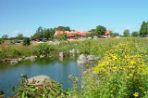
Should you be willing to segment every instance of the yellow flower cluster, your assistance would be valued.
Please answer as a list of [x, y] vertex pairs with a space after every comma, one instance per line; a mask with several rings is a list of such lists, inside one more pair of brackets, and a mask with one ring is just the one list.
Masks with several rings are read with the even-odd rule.
[[[123, 87], [123, 89], [129, 89], [128, 93], [126, 94], [129, 96], [132, 94], [133, 97], [138, 98], [142, 96], [145, 94], [142, 95], [141, 92], [144, 93], [145, 90], [148, 89], [144, 86], [147, 85], [148, 67], [146, 62], [147, 60], [145, 55], [141, 54], [143, 52], [140, 48], [139, 44], [130, 42], [126, 42], [123, 44], [119, 44], [115, 46], [110, 50], [106, 52], [104, 56], [98, 63], [98, 65], [93, 68], [92, 69], [93, 73], [98, 75], [100, 82], [103, 81], [102, 83], [105, 82], [105, 87], [114, 87], [114, 85], [118, 87]], [[118, 75], [119, 77], [119, 82], [118, 79]], [[131, 93], [132, 92], [133, 92], [135, 93]], [[130, 92], [130, 95], [127, 94], [129, 94]], [[136, 89], [136, 93], [135, 91]], [[144, 89], [141, 89], [142, 88]]]
[[[143, 58], [144, 57], [140, 54], [136, 54], [139, 52], [135, 51], [133, 52], [132, 50], [136, 50], [134, 46], [132, 45], [134, 44], [120, 44], [114, 47], [106, 53], [104, 57], [99, 61], [97, 66], [93, 68], [93, 72], [96, 74], [105, 74], [109, 73], [118, 72], [118, 71], [127, 73], [128, 77], [126, 78], [130, 78], [133, 77], [133, 73], [134, 75], [144, 73], [146, 74], [146, 69], [148, 69], [145, 65]], [[135, 52], [135, 55], [134, 53]]]
[[140, 93], [136, 92], [132, 95], [136, 98], [140, 95], [138, 94]]

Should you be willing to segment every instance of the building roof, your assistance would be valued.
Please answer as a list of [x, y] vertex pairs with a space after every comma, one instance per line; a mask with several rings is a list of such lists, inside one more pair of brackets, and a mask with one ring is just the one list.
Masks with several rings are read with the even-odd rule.
[[81, 37], [84, 37], [88, 34], [86, 32], [74, 31], [63, 31], [57, 30], [54, 35], [55, 36], [57, 37], [64, 33], [68, 36], [66, 37], [75, 37], [75, 35], [77, 35]]

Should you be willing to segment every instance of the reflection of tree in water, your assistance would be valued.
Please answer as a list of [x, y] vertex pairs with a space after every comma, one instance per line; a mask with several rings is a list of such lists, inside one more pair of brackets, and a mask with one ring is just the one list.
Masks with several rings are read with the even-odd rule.
[[55, 63], [56, 61], [56, 59], [54, 58], [39, 58], [41, 59], [37, 59], [34, 63], [34, 64], [42, 66], [48, 66], [48, 64]]

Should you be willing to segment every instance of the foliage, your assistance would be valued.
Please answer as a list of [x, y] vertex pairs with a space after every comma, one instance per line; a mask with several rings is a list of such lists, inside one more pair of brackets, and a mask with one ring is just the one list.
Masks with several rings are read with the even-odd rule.
[[133, 38], [134, 37], [138, 37], [139, 36], [139, 32], [135, 32], [137, 31], [133, 32], [132, 33]]
[[71, 31], [70, 27], [66, 26], [59, 26], [55, 29], [57, 30], [64, 31]]
[[62, 96], [62, 92], [61, 85], [57, 83], [58, 82], [52, 80], [48, 81], [43, 81], [45, 82], [40, 85], [38, 85], [34, 84], [38, 81], [34, 81], [30, 83], [26, 80], [28, 79], [27, 76], [22, 76], [20, 84], [15, 87], [13, 87], [13, 91], [17, 94], [16, 95], [15, 94], [16, 98], [57, 98], [58, 96]]
[[97, 40], [87, 40], [76, 43], [78, 44], [77, 47], [80, 52], [80, 53], [85, 54], [91, 54], [101, 56], [103, 56], [105, 52], [111, 48], [111, 47], [119, 42], [120, 42], [120, 40], [112, 39], [101, 39]]
[[67, 40], [67, 35], [64, 33], [63, 32], [59, 38], [62, 42], [62, 40]]
[[1, 37], [0, 40], [0, 44], [4, 43], [4, 41]]
[[17, 40], [23, 40], [24, 38], [23, 34], [21, 33], [19, 33], [16, 37]]
[[39, 27], [36, 32], [32, 37], [32, 39], [39, 39], [46, 38], [52, 40], [53, 40], [55, 31], [55, 28], [45, 28]]
[[119, 33], [115, 33], [111, 32], [111, 36], [113, 37], [120, 36], [120, 34]]
[[2, 39], [7, 40], [8, 39], [8, 35], [7, 34], [3, 34], [5, 35], [2, 35]]
[[125, 37], [129, 37], [130, 36], [130, 32], [129, 29], [125, 29], [123, 33], [124, 38]]
[[29, 56], [33, 55], [33, 46], [26, 46], [28, 47], [24, 46], [20, 46], [12, 45], [11, 46], [7, 45], [1, 45], [0, 48], [0, 57], [1, 61], [3, 59], [9, 59], [14, 58], [12, 59], [24, 56]]
[[41, 55], [43, 55], [47, 57], [50, 55], [51, 51], [53, 51], [53, 47], [52, 46], [47, 44], [48, 43], [40, 43], [42, 44], [38, 44], [35, 48], [34, 46], [34, 54], [38, 56], [39, 57]]
[[106, 31], [106, 27], [99, 25], [97, 26], [96, 27], [96, 31], [98, 35], [98, 36], [103, 35], [104, 35], [105, 31]]
[[92, 37], [97, 36], [97, 33], [96, 32], [90, 32], [87, 34], [87, 38], [88, 37], [94, 38]]
[[24, 38], [23, 41], [23, 45], [27, 45], [25, 46], [30, 45], [30, 38]]
[[98, 95], [102, 97], [101, 98], [124, 98], [129, 98], [144, 97], [148, 95], [147, 89], [148, 89], [147, 81], [148, 81], [147, 75], [148, 75], [147, 71], [148, 69], [144, 61], [144, 55], [140, 53], [144, 51], [142, 51], [138, 48], [138, 44], [133, 42], [130, 43], [120, 44], [116, 46], [112, 49], [106, 53], [106, 54], [95, 68], [93, 69], [95, 74], [97, 74], [99, 78], [98, 82], [101, 83], [97, 86], [102, 90], [100, 90]]
[[121, 39], [119, 44], [115, 45], [109, 50], [108, 50], [98, 63], [98, 65], [94, 67], [89, 67], [91, 68], [87, 70], [82, 73], [81, 87], [79, 92], [78, 89], [76, 93], [75, 87], [69, 91], [68, 92], [68, 93], [70, 97], [65, 97], [68, 98], [147, 98], [148, 96], [148, 69], [145, 56], [148, 54], [146, 50], [147, 48], [142, 43], [144, 42], [146, 45], [146, 40], [141, 39], [127, 38], [123, 40], [122, 41]]
[[[148, 96], [148, 66], [147, 68], [148, 62], [148, 49], [147, 42], [148, 44], [148, 39], [144, 38], [135, 38], [107, 39], [102, 39], [100, 38], [99, 40], [95, 40], [75, 41], [71, 42], [67, 41], [62, 41], [61, 43], [54, 45], [48, 45], [47, 43], [43, 43], [33, 46], [35, 45], [26, 46], [28, 47], [22, 46], [11, 46], [1, 45], [0, 48], [0, 57], [3, 58], [8, 58], [8, 57], [12, 58], [24, 56], [29, 55], [39, 55], [37, 56], [43, 55], [47, 56], [51, 55], [55, 55], [62, 51], [65, 53], [69, 53], [69, 50], [73, 49], [77, 50], [81, 53], [86, 54], [92, 54], [100, 57], [102, 58], [98, 61], [98, 65], [94, 67], [89, 67], [89, 69], [83, 72], [82, 71], [81, 81], [80, 79], [81, 85], [77, 85], [75, 79], [72, 81], [74, 81], [73, 88], [69, 90], [65, 93], [61, 88], [57, 90], [54, 89], [54, 91], [61, 91], [61, 93], [58, 93], [58, 97], [61, 98], [147, 98]], [[29, 86], [25, 85], [26, 82], [20, 83], [22, 84], [17, 87], [17, 95], [20, 96], [26, 97], [27, 96], [35, 96], [40, 97], [44, 95], [48, 96], [52, 95], [57, 95], [57, 92], [53, 93], [48, 91], [52, 89], [53, 88], [48, 88], [48, 84], [45, 83], [46, 86], [43, 86], [43, 89], [41, 89], [37, 90], [35, 86]], [[55, 96], [50, 97], [53, 98], [51, 97], [55, 98]], [[49, 97], [44, 97], [47, 98]]]
[[145, 37], [148, 35], [148, 22], [144, 21], [143, 22], [141, 25], [140, 29], [139, 33], [140, 31], [140, 36]]

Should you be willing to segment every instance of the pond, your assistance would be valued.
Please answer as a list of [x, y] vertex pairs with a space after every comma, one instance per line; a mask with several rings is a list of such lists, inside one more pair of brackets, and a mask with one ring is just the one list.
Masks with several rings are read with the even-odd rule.
[[12, 88], [14, 86], [19, 83], [20, 77], [22, 74], [26, 74], [29, 78], [30, 77], [37, 75], [47, 75], [52, 79], [53, 79], [62, 84], [64, 89], [68, 89], [68, 88], [72, 87], [72, 82], [68, 79], [69, 75], [79, 76], [77, 77], [79, 77], [81, 73], [79, 67], [78, 67], [75, 59], [66, 59], [63, 61], [47, 59], [40, 59], [33, 62], [26, 61], [16, 65], [4, 65], [0, 64], [0, 90], [4, 91], [6, 97], [13, 95]]

